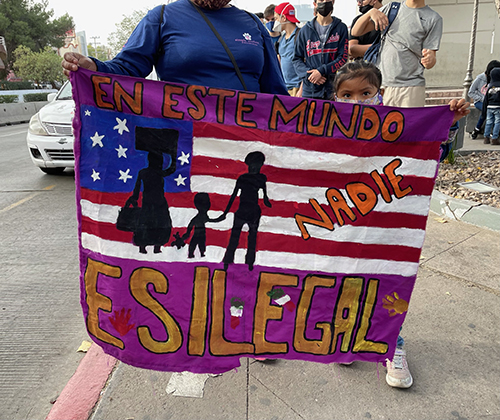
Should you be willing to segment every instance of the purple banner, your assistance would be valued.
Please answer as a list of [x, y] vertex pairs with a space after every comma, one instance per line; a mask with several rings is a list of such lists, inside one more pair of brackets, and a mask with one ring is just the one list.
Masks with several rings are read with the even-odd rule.
[[402, 109], [379, 106], [364, 106], [166, 83], [90, 72], [81, 69], [71, 77], [77, 107], [74, 122], [81, 275], [82, 305], [89, 333], [106, 352], [131, 365], [155, 370], [220, 373], [239, 366], [240, 356], [306, 360], [325, 363], [359, 360], [378, 362], [391, 357], [407, 310], [416, 276], [439, 155], [439, 145], [447, 136], [452, 114], [445, 106], [428, 109]]

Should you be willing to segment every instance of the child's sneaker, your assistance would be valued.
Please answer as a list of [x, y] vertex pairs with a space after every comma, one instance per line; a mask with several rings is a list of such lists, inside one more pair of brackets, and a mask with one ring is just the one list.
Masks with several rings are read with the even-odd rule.
[[471, 132], [471, 137], [472, 139], [476, 139], [478, 137], [479, 131], [477, 128], [474, 128], [472, 134]]
[[397, 347], [393, 359], [394, 360], [390, 361], [386, 358], [386, 366], [387, 370], [386, 379], [387, 384], [392, 387], [403, 388], [410, 388], [413, 383], [413, 379], [408, 367], [405, 350], [398, 348]]

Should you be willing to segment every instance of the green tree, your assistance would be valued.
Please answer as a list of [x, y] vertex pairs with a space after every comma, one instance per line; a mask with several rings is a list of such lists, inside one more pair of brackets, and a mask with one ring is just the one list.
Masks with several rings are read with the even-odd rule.
[[129, 16], [123, 15], [123, 19], [120, 23], [115, 24], [116, 30], [109, 35], [107, 41], [109, 46], [111, 50], [112, 56], [115, 56], [123, 47], [137, 25], [147, 13], [148, 9], [142, 9], [144, 10], [135, 11]]
[[36, 0], [0, 0], [0, 34], [5, 37], [7, 50], [9, 54], [8, 66], [12, 65], [12, 52], [16, 50], [18, 46], [23, 45], [35, 52], [43, 51], [45, 47], [49, 46], [57, 48], [63, 46], [65, 33], [74, 27], [73, 18], [66, 14], [56, 19], [53, 19], [54, 11], [48, 8], [48, 0], [34, 1]]
[[97, 48], [90, 44], [88, 44], [87, 47], [89, 56], [94, 57], [102, 61], [105, 61], [109, 59], [108, 56], [108, 52], [109, 48], [106, 46], [101, 45], [97, 45]]
[[19, 46], [14, 52], [15, 59], [14, 68], [18, 76], [26, 80], [31, 80], [36, 83], [40, 84], [45, 83], [51, 83], [53, 88], [57, 88], [55, 82], [64, 82], [65, 78], [61, 70], [61, 64], [62, 58], [51, 48], [47, 47], [40, 52], [35, 52], [24, 46]]

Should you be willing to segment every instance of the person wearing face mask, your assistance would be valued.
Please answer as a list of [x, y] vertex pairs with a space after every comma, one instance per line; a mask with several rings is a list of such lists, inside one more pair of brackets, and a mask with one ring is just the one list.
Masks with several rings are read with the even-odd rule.
[[[154, 66], [160, 79], [165, 81], [221, 88], [288, 95], [271, 39], [265, 27], [256, 16], [229, 5], [230, 0], [179, 0], [163, 6], [159, 6], [149, 11], [137, 26], [120, 53], [111, 60], [103, 62], [95, 58], [87, 57], [77, 53], [65, 53], [62, 65], [65, 75], [81, 67], [95, 71], [138, 77], [145, 77], [150, 74]], [[227, 52], [197, 8], [205, 15], [228, 46], [242, 75], [240, 79]]]
[[425, 0], [403, 0], [390, 27], [388, 17], [393, 6], [391, 2], [379, 9], [373, 8], [361, 16], [351, 29], [351, 35], [360, 36], [375, 30], [383, 31], [389, 27], [381, 41], [379, 53], [376, 64], [382, 72], [385, 88], [385, 101], [387, 105], [398, 107], [425, 107], [425, 83], [424, 70], [433, 68], [437, 64], [436, 54], [440, 44], [443, 26], [443, 21], [440, 15], [425, 4]]
[[[364, 55], [368, 49], [371, 45], [377, 38], [379, 31], [374, 30], [361, 36], [353, 36], [352, 33], [349, 33], [349, 54], [351, 58], [358, 59], [362, 59]], [[359, 7], [359, 12], [362, 14], [355, 17], [350, 27], [353, 28], [359, 18], [373, 8], [380, 9], [382, 5], [381, 1], [377, 0], [358, 0], [357, 3]]]
[[279, 38], [280, 36], [280, 32], [278, 32], [274, 31], [275, 18], [274, 11], [276, 6], [273, 4], [269, 4], [264, 11], [264, 17], [266, 21], [265, 26], [268, 31], [272, 41], [275, 43]]
[[293, 61], [296, 72], [303, 83], [303, 97], [310, 98], [327, 99], [331, 96], [333, 79], [337, 70], [348, 61], [348, 33], [346, 25], [339, 19], [332, 15], [334, 4], [332, 0], [318, 0], [313, 4], [318, 14], [302, 28], [298, 36], [295, 48], [295, 53]]
[[279, 4], [275, 9], [275, 22], [273, 30], [277, 32], [282, 33], [279, 39], [275, 44], [283, 75], [288, 92], [292, 96], [297, 96], [300, 86], [300, 80], [295, 70], [293, 63], [295, 45], [298, 34], [300, 30], [297, 26], [298, 20], [295, 15], [295, 7], [291, 4], [287, 2]]
[[[382, 73], [374, 64], [361, 60], [355, 60], [339, 69], [333, 83], [334, 93], [330, 99], [339, 102], [366, 105], [383, 105], [384, 91], [382, 87]], [[392, 360], [386, 359], [386, 382], [391, 387], [407, 389], [413, 385], [413, 377], [409, 369], [406, 351], [404, 347], [405, 340], [400, 334], [397, 340], [395, 353]], [[450, 111], [454, 112], [452, 125], [447, 139], [440, 146], [440, 163], [446, 158], [450, 151], [458, 130], [458, 121], [470, 112], [469, 108], [470, 104], [463, 99], [458, 100], [454, 99], [449, 102]]]

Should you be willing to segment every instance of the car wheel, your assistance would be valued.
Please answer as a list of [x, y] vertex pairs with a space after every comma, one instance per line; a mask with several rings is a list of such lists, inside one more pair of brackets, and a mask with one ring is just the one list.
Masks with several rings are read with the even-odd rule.
[[57, 175], [62, 174], [65, 169], [64, 167], [56, 167], [54, 168], [40, 168], [41, 171], [47, 174], [52, 175]]

